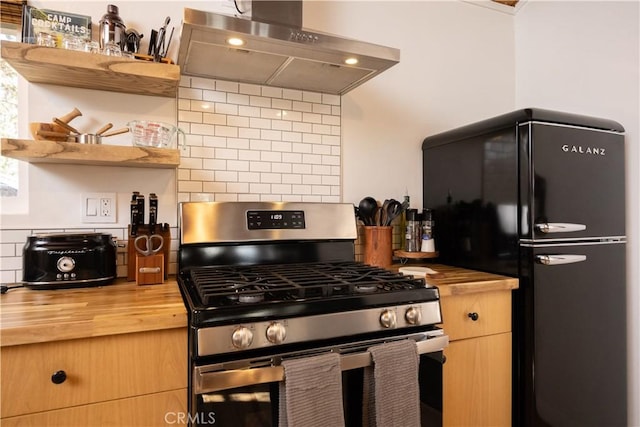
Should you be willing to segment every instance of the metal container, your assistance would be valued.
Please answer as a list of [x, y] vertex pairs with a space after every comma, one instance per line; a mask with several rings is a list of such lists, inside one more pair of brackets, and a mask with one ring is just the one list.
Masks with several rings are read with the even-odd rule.
[[119, 15], [118, 6], [110, 4], [107, 8], [107, 12], [99, 22], [99, 38], [100, 48], [102, 51], [109, 42], [114, 42], [122, 49], [124, 49], [126, 41], [126, 27]]
[[45, 233], [29, 236], [23, 250], [23, 280], [27, 288], [40, 289], [73, 288], [106, 285], [112, 282], [116, 277], [116, 245], [111, 234], [95, 233]]

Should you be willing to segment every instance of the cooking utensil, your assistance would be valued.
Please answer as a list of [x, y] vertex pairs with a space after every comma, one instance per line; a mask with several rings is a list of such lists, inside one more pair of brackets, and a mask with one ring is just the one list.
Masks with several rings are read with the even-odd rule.
[[134, 239], [134, 246], [137, 252], [144, 256], [148, 256], [156, 253], [160, 251], [164, 244], [164, 239], [161, 235], [157, 234], [152, 234], [150, 235], [140, 235]]
[[101, 134], [81, 134], [75, 135], [76, 142], [83, 144], [102, 144], [102, 138], [104, 138], [120, 134], [126, 133], [130, 130], [127, 128], [123, 128], [121, 129], [100, 135]]
[[389, 226], [405, 209], [402, 203], [392, 198], [386, 208], [386, 221], [385, 225]]
[[105, 132], [113, 127], [113, 125], [112, 123], [108, 123], [106, 124], [96, 132], [96, 135], [101, 135]]
[[74, 108], [71, 112], [59, 117], [59, 120], [67, 124], [70, 123], [73, 119], [77, 117], [82, 116], [82, 113], [76, 108]]
[[389, 199], [385, 199], [382, 205], [379, 210], [379, 219], [377, 224], [380, 226], [384, 226], [388, 225], [387, 222], [387, 209], [390, 201]]
[[58, 118], [53, 117], [53, 122], [61, 127], [66, 130], [72, 133], [76, 134], [80, 134], [80, 132], [74, 128]]
[[364, 197], [360, 202], [358, 207], [361, 220], [362, 220], [365, 226], [371, 226], [375, 225], [375, 217], [378, 209], [378, 205], [376, 200], [372, 197]]
[[68, 141], [75, 138], [68, 133], [43, 130], [36, 130], [36, 135], [42, 138], [34, 138], [40, 140], [44, 139], [55, 141]]

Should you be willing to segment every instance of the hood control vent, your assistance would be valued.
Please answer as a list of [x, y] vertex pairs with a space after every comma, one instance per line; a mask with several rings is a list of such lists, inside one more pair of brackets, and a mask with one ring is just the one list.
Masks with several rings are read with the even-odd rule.
[[[270, 23], [185, 8], [178, 59], [182, 74], [201, 77], [341, 95], [349, 91], [399, 62], [400, 53], [398, 49], [357, 41], [281, 23]], [[235, 46], [229, 43], [235, 38]]]

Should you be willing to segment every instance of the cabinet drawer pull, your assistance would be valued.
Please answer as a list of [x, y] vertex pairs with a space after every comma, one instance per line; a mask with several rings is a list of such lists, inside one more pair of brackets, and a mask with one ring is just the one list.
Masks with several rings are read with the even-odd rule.
[[479, 317], [479, 316], [477, 312], [470, 312], [472, 313], [468, 313], [468, 317], [473, 321], [477, 321]]
[[51, 381], [55, 384], [62, 384], [67, 378], [66, 372], [64, 370], [60, 370], [56, 372], [51, 376]]

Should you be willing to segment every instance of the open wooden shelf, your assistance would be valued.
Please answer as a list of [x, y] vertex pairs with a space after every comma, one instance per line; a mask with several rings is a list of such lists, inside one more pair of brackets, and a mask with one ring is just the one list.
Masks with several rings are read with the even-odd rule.
[[2, 40], [1, 47], [2, 57], [21, 75], [31, 83], [42, 83], [73, 87], [153, 96], [176, 97], [180, 78], [180, 66], [173, 64], [167, 64], [82, 52]]
[[135, 167], [162, 168], [169, 169], [178, 167], [180, 163], [180, 157], [179, 150], [173, 149], [132, 146], [122, 146], [102, 144], [98, 145], [84, 144], [43, 140], [31, 140], [2, 138], [1, 152], [3, 156], [33, 163], [48, 163]]

